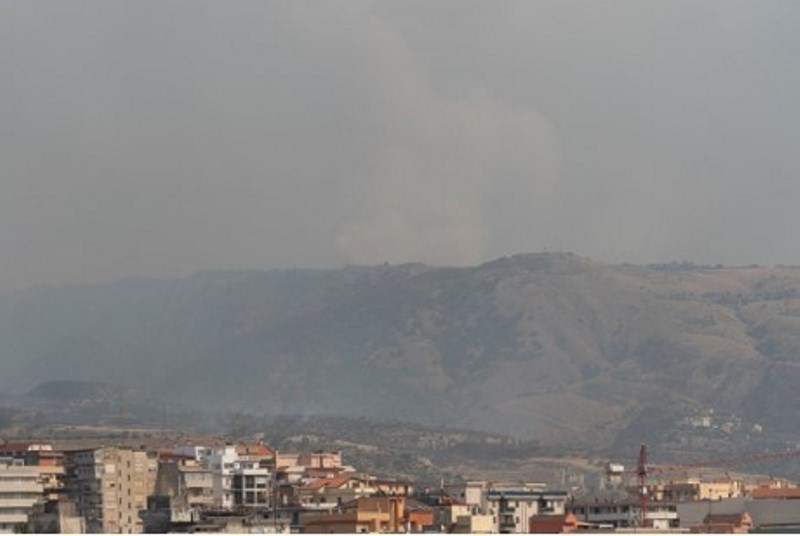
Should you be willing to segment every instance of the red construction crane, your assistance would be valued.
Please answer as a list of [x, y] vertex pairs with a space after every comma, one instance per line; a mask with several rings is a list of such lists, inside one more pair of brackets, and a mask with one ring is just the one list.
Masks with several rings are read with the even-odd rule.
[[641, 527], [647, 527], [648, 519], [649, 492], [648, 485], [648, 475], [655, 473], [660, 474], [696, 468], [717, 467], [729, 467], [739, 465], [747, 465], [762, 462], [769, 462], [800, 457], [800, 450], [788, 451], [783, 453], [763, 454], [757, 454], [734, 458], [712, 460], [688, 464], [670, 465], [661, 465], [653, 467], [648, 467], [647, 460], [647, 446], [641, 444], [637, 467], [629, 472], [635, 472], [639, 479], [639, 488], [641, 515]]

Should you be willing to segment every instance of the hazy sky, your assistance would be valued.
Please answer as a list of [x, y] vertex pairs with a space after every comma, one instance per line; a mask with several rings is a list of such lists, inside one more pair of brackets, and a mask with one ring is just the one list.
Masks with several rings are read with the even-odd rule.
[[800, 263], [800, 2], [720, 1], [387, 2], [99, 1], [0, 2], [0, 290], [47, 284], [102, 281], [132, 275], [175, 275], [213, 268], [310, 267], [389, 262], [472, 263], [520, 251], [565, 250], [607, 261], [646, 262], [683, 259], [726, 264]]

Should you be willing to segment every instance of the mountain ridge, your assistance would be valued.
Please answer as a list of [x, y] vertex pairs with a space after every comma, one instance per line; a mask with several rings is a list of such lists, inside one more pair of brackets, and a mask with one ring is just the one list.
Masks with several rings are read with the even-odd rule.
[[709, 407], [771, 432], [793, 435], [800, 418], [786, 401], [800, 384], [800, 269], [706, 266], [678, 263], [645, 266], [609, 265], [564, 252], [508, 256], [471, 267], [433, 267], [416, 263], [335, 269], [207, 272], [174, 279], [138, 279], [97, 286], [42, 289], [0, 297], [0, 390], [29, 389], [47, 380], [77, 380], [118, 383], [190, 406], [282, 414], [324, 414], [407, 420], [427, 425], [450, 425], [541, 440], [554, 445], [614, 445], [638, 435], [652, 436], [641, 416], [648, 407], [666, 416], [656, 441], [671, 441], [682, 419]]

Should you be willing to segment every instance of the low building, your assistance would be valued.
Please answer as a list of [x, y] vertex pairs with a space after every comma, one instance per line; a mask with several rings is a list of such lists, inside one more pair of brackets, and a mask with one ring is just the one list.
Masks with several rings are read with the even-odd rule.
[[751, 497], [756, 500], [772, 499], [793, 500], [800, 499], [800, 487], [795, 487], [773, 488], [762, 487], [753, 489], [750, 492]]
[[[642, 514], [641, 503], [634, 499], [607, 499], [595, 498], [593, 499], [582, 499], [571, 504], [568, 510], [575, 515], [579, 522], [584, 522], [589, 524], [607, 526], [614, 528], [642, 528]], [[667, 530], [679, 527], [679, 517], [676, 502], [649, 502], [647, 514], [647, 527], [660, 530]]]
[[[434, 502], [429, 499], [428, 502], [434, 509], [435, 515], [434, 524], [440, 532], [453, 532], [457, 524], [459, 519], [466, 518], [473, 514], [477, 507], [467, 505], [462, 503], [451, 501], [444, 502], [438, 496]], [[466, 521], [467, 525], [470, 522]]]
[[344, 469], [341, 451], [316, 451], [309, 453], [276, 453], [276, 467], [288, 467], [297, 466], [312, 469]]
[[371, 479], [370, 483], [375, 489], [377, 494], [392, 496], [405, 496], [410, 497], [414, 492], [414, 486], [410, 481], [405, 480]]
[[529, 520], [528, 533], [542, 533], [549, 534], [574, 532], [578, 530], [578, 520], [574, 514], [567, 513], [562, 515], [540, 515], [532, 516]]
[[344, 475], [334, 478], [319, 478], [305, 485], [296, 488], [296, 498], [299, 506], [311, 510], [331, 510], [339, 507], [358, 498], [370, 495], [375, 491], [367, 483], [353, 475]]
[[493, 520], [493, 516], [486, 514], [475, 514], [469, 513], [469, 514], [457, 516], [454, 523], [452, 524], [447, 532], [455, 533], [478, 534], [487, 534], [494, 533], [495, 525]]
[[272, 512], [262, 511], [234, 512], [228, 511], [204, 512], [198, 520], [193, 523], [173, 528], [174, 532], [195, 533], [204, 533], [223, 534], [227, 533], [240, 534], [293, 533], [298, 531], [300, 526], [295, 523], [294, 515], [281, 513], [273, 517]]
[[749, 533], [753, 528], [753, 521], [751, 516], [746, 512], [734, 514], [710, 514], [705, 517], [702, 524], [691, 528], [691, 532], [696, 533]]
[[301, 516], [301, 524], [305, 533], [366, 533], [387, 532], [391, 533], [412, 532], [416, 533], [433, 529], [434, 521], [434, 510], [421, 503], [402, 497], [372, 497], [358, 499], [342, 507], [340, 511], [332, 513], [306, 513]]
[[683, 482], [671, 483], [655, 486], [654, 493], [657, 500], [672, 502], [683, 502], [700, 500], [700, 488], [697, 483]]
[[30, 517], [29, 527], [32, 533], [73, 534], [79, 534], [86, 533], [86, 527], [85, 520], [78, 513], [74, 503], [63, 498], [58, 500], [48, 500], [47, 502], [36, 504]]
[[776, 531], [785, 531], [797, 532], [800, 527], [800, 511], [797, 501], [793, 500], [764, 498], [765, 499], [754, 499], [741, 497], [716, 501], [700, 501], [677, 504], [681, 527], [691, 528], [702, 524], [708, 515], [740, 515], [746, 512], [751, 516], [754, 530], [767, 532]]
[[654, 499], [660, 501], [675, 501], [710, 500], [714, 501], [739, 497], [745, 494], [747, 487], [746, 483], [743, 479], [726, 474], [702, 474], [704, 475], [687, 476], [679, 478], [672, 478], [669, 482], [653, 484], [652, 493]]

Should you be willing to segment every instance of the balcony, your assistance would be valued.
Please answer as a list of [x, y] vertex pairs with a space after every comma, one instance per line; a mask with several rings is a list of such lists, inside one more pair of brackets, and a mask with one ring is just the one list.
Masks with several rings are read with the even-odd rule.
[[674, 520], [678, 519], [678, 512], [662, 511], [648, 511], [648, 518], [654, 520], [658, 519], [659, 520]]
[[203, 481], [197, 480], [199, 481], [186, 481], [185, 488], [190, 490], [195, 489], [213, 489], [213, 482], [209, 481]]
[[35, 503], [39, 500], [39, 497], [28, 498], [28, 499], [23, 498], [5, 499], [0, 496], [0, 512], [1, 514], [3, 509], [12, 508], [32, 508]]
[[10, 514], [0, 513], [0, 524], [7, 524], [26, 523], [28, 520], [28, 514]]
[[34, 493], [41, 494], [43, 491], [43, 485], [34, 481], [15, 482], [0, 481], [0, 493]]

